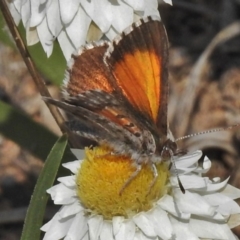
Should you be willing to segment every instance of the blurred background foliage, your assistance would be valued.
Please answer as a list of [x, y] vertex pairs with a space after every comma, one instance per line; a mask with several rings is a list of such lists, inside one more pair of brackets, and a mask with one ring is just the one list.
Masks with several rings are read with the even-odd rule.
[[[165, 4], [161, 5], [160, 12], [168, 34], [170, 46], [169, 71], [170, 92], [168, 112], [170, 127], [175, 137], [180, 137], [185, 135], [218, 127], [226, 127], [240, 122], [240, 36], [238, 30], [240, 15], [240, 0], [191, 0], [175, 0], [172, 7]], [[61, 134], [59, 129], [41, 98], [16, 48], [1, 16], [0, 18], [0, 128], [0, 240], [12, 240], [19, 239], [27, 206], [39, 173], [48, 154]], [[207, 154], [212, 161], [212, 167], [207, 176], [212, 177], [220, 176], [223, 180], [231, 175], [230, 183], [240, 188], [240, 133], [239, 128], [235, 128], [230, 131], [202, 135], [180, 142], [180, 147], [190, 150], [201, 149]], [[59, 90], [64, 74], [66, 64], [57, 42], [52, 56], [48, 59], [45, 55], [40, 44], [28, 48], [50, 92], [55, 99], [60, 97]], [[209, 50], [209, 46], [219, 33], [223, 33], [223, 37], [229, 40], [223, 41], [217, 40], [216, 45]], [[49, 206], [45, 218], [49, 219], [54, 211], [54, 206]], [[64, 159], [74, 159], [70, 153], [68, 146]], [[24, 39], [25, 34], [21, 24], [19, 28]], [[231, 24], [237, 24], [228, 31], [224, 31]], [[208, 53], [207, 57], [202, 53]]]

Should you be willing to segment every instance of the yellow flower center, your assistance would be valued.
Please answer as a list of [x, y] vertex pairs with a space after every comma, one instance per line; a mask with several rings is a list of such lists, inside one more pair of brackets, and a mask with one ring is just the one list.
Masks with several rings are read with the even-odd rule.
[[151, 184], [154, 179], [152, 168], [147, 164], [142, 166], [141, 171], [130, 182], [123, 190], [120, 195], [120, 191], [136, 170], [136, 167], [133, 160], [126, 156], [112, 155], [110, 149], [106, 147], [97, 147], [93, 149], [86, 149], [86, 158], [82, 163], [81, 167], [77, 175], [77, 193], [85, 207], [89, 209], [94, 213], [102, 215], [106, 219], [112, 219], [113, 216], [121, 216], [128, 217], [142, 211], [146, 211], [152, 208], [153, 203], [161, 197], [167, 191], [166, 182], [168, 178], [168, 168], [165, 163], [158, 164], [156, 167], [158, 172], [158, 176], [154, 185], [150, 188]]

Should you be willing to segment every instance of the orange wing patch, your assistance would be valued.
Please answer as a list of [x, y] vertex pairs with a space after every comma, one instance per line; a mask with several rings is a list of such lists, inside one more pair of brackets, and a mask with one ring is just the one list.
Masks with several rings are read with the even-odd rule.
[[128, 118], [120, 112], [118, 111], [120, 110], [116, 109], [110, 107], [106, 107], [103, 109], [96, 112], [104, 116], [109, 119], [113, 122], [123, 127], [129, 131], [136, 136], [140, 135], [141, 134], [141, 130]]
[[122, 60], [117, 62], [116, 63], [113, 70], [117, 82], [126, 97], [131, 104], [142, 112], [146, 113], [156, 122], [157, 119], [160, 101], [160, 75], [160, 60], [154, 52], [150, 52], [146, 51], [137, 50], [130, 54], [125, 54]]
[[167, 108], [166, 110], [168, 93], [167, 76], [167, 68], [168, 54], [167, 56], [168, 45], [166, 33], [163, 25], [159, 18], [149, 17], [148, 19], [142, 20], [125, 31], [121, 36], [116, 38], [105, 54], [104, 58], [115, 78], [116, 84], [115, 88], [118, 88], [133, 107], [143, 115], [152, 120], [154, 124], [158, 127], [163, 134], [165, 134], [167, 127]]

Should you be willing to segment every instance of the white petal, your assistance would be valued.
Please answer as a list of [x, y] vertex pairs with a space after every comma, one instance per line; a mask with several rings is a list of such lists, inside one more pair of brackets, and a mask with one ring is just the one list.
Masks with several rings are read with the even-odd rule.
[[223, 222], [221, 223], [226, 223], [229, 217], [229, 215], [223, 215], [217, 212], [214, 212], [216, 213], [212, 216], [214, 217], [206, 217], [206, 218], [207, 221], [212, 220], [216, 220], [220, 222], [218, 223]]
[[154, 230], [159, 237], [163, 239], [171, 239], [173, 232], [172, 226], [170, 221], [166, 212], [159, 207], [155, 207], [154, 209], [150, 211], [146, 214], [152, 223], [154, 228]]
[[121, 225], [121, 226], [117, 234], [115, 236], [114, 234], [115, 240], [132, 240], [134, 238], [135, 232], [135, 225], [133, 221], [129, 220], [125, 220]]
[[39, 42], [39, 38], [38, 36], [37, 29], [35, 28], [31, 28], [27, 27], [26, 30], [26, 35], [27, 45], [30, 46], [31, 46]]
[[124, 217], [120, 216], [115, 216], [117, 217], [113, 217], [112, 221], [113, 225], [113, 234], [116, 235], [117, 235], [120, 230], [124, 220]]
[[97, 0], [87, 1], [84, 0], [80, 2], [83, 8], [87, 13], [90, 17], [101, 30], [104, 33], [108, 31], [111, 25], [112, 15], [111, 6], [109, 0], [100, 0], [102, 1]]
[[79, 6], [79, 0], [59, 0], [60, 10], [61, 18], [64, 24], [66, 25], [71, 22], [75, 15], [78, 10]]
[[105, 34], [109, 40], [112, 40], [117, 36], [118, 32], [116, 31], [117, 30], [112, 27], [110, 27], [110, 28], [106, 34]]
[[[43, 240], [47, 240], [60, 239], [64, 237], [65, 236], [73, 221], [73, 218], [67, 218], [63, 220], [62, 218], [60, 222], [60, 220], [59, 213], [56, 213], [51, 222], [51, 224], [43, 239]], [[45, 229], [42, 226], [41, 230]]]
[[72, 43], [68, 37], [65, 31], [63, 29], [58, 36], [58, 40], [61, 48], [63, 52], [64, 56], [67, 61], [71, 58], [71, 54], [76, 50]]
[[139, 1], [133, 0], [123, 0], [135, 10], [133, 11], [144, 11], [145, 4], [144, 0], [137, 0]]
[[52, 0], [52, 1], [49, 7], [48, 7], [46, 15], [48, 27], [53, 36], [56, 37], [58, 36], [62, 29], [63, 28], [61, 20], [60, 15], [59, 3], [58, 0]]
[[197, 167], [198, 166], [194, 164], [197, 164], [199, 159], [200, 159], [202, 155], [202, 151], [196, 151], [192, 153], [189, 153], [179, 158], [177, 157], [174, 158], [174, 161], [177, 169], [186, 168], [187, 168], [194, 165]]
[[172, 0], [163, 0], [164, 2], [168, 4], [173, 5], [172, 2]]
[[190, 167], [183, 168], [183, 166], [180, 170], [180, 168], [175, 168], [173, 165], [172, 168], [169, 170], [171, 170], [172, 176], [176, 176], [177, 175], [181, 176], [181, 175], [185, 174], [187, 175], [188, 173], [192, 174], [192, 173], [197, 171], [198, 170], [197, 165], [198, 164], [194, 165], [193, 165]]
[[102, 229], [103, 223], [103, 217], [98, 215], [97, 215], [95, 216], [94, 216], [89, 219], [88, 219], [89, 235], [90, 239], [93, 240], [98, 240], [100, 233]]
[[145, 5], [144, 14], [142, 16], [144, 17], [152, 15], [153, 16], [160, 16], [158, 9], [158, 1], [156, 0], [153, 0], [149, 1], [145, 1]]
[[40, 5], [40, 1], [38, 0], [30, 0], [31, 4], [30, 3], [31, 7], [31, 12], [30, 27], [34, 27], [40, 24], [44, 18], [45, 16], [46, 8], [46, 4]]
[[143, 232], [139, 231], [138, 230], [135, 234], [134, 239], [132, 240], [159, 240], [159, 238], [158, 237], [154, 238], [150, 238], [146, 236]]
[[61, 218], [65, 218], [76, 214], [83, 211], [85, 209], [80, 205], [78, 200], [77, 199], [74, 203], [66, 205], [63, 205], [61, 209], [59, 210], [59, 214]]
[[88, 30], [86, 41], [88, 42], [99, 41], [103, 35], [102, 31], [98, 28], [94, 22], [91, 22], [91, 23]]
[[188, 220], [189, 219], [191, 215], [188, 213], [182, 213], [178, 211], [180, 210], [176, 209], [176, 203], [174, 201], [172, 196], [166, 195], [160, 199], [157, 203], [157, 205], [158, 205], [164, 210], [170, 213], [175, 216], [182, 218], [180, 219], [184, 219]]
[[[180, 175], [179, 178], [185, 190], [192, 189], [196, 190], [200, 188], [200, 189], [203, 188], [205, 189], [207, 185], [207, 184], [204, 178], [194, 175]], [[170, 178], [171, 186], [179, 188], [178, 178], [176, 177], [172, 177]]]
[[103, 224], [102, 230], [100, 234], [100, 240], [114, 240], [113, 233], [112, 225], [111, 222], [107, 221], [104, 221]]
[[42, 22], [37, 26], [37, 30], [40, 41], [42, 46], [48, 57], [52, 54], [53, 48], [53, 43], [54, 39], [48, 27], [47, 22], [45, 17]]
[[138, 214], [133, 217], [133, 220], [138, 227], [140, 229], [149, 237], [156, 237], [157, 235], [154, 229], [154, 227], [150, 220], [147, 218], [146, 213], [142, 212]]
[[28, 0], [26, 2], [25, 0], [22, 6], [21, 11], [22, 21], [25, 28], [27, 28], [27, 24], [28, 25], [31, 14], [31, 12], [30, 1]]
[[177, 219], [172, 216], [170, 216], [170, 219], [175, 233], [176, 237], [177, 240], [200, 240], [189, 228], [189, 224], [186, 222], [185, 221], [183, 222], [179, 219]]
[[240, 213], [240, 208], [238, 204], [235, 201], [231, 200], [228, 202], [226, 202], [222, 204], [221, 203], [217, 209], [218, 212], [224, 215], [227, 215]]
[[85, 158], [85, 154], [86, 155], [84, 150], [82, 149], [77, 149], [71, 148], [71, 152], [76, 156], [76, 158], [80, 160]]
[[14, 4], [15, 7], [18, 13], [21, 13], [21, 7], [23, 4], [23, 0], [15, 0], [9, 3], [10, 4]]
[[69, 204], [74, 202], [75, 200], [75, 191], [74, 191], [71, 189], [62, 184], [58, 184], [47, 190], [47, 191], [51, 196], [51, 197], [54, 201], [55, 204]]
[[70, 175], [72, 176], [61, 177], [57, 179], [58, 181], [62, 183], [66, 186], [68, 187], [72, 187], [76, 186], [76, 175]]
[[204, 219], [197, 219], [191, 218], [190, 221], [189, 226], [192, 231], [199, 237], [204, 238], [214, 239], [231, 240], [235, 239], [227, 224], [221, 224], [214, 222], [207, 221]]
[[226, 186], [228, 181], [230, 177], [227, 178], [227, 179], [219, 183], [210, 183], [212, 182], [207, 183], [207, 187], [206, 192], [213, 192], [218, 191]]
[[213, 216], [214, 213], [216, 208], [211, 206], [205, 199], [198, 194], [189, 192], [190, 191], [186, 191], [185, 194], [183, 193], [179, 190], [174, 190], [174, 198], [176, 201], [177, 206], [181, 212], [192, 214], [195, 214], [199, 216]]
[[88, 30], [91, 20], [90, 18], [80, 6], [78, 10], [78, 11], [73, 20], [66, 28], [66, 31], [68, 35], [75, 47], [76, 48], [78, 48], [86, 43], [86, 39]]
[[233, 199], [236, 199], [240, 198], [240, 189], [237, 188], [228, 184], [227, 185], [227, 186], [220, 192], [226, 196], [228, 196]]
[[111, 5], [112, 11], [114, 17], [112, 19], [112, 25], [118, 32], [122, 32], [123, 30], [129, 26], [130, 26], [133, 21], [133, 9], [126, 4], [121, 1], [118, 2], [118, 4], [115, 4], [113, 0], [109, 0], [114, 4]]
[[87, 222], [87, 218], [84, 213], [84, 211], [81, 211], [75, 216], [70, 228], [69, 229], [67, 234], [64, 240], [77, 240], [82, 239], [87, 232], [88, 230]]
[[55, 196], [57, 191], [59, 190], [57, 189], [61, 190], [61, 185], [63, 184], [57, 184], [53, 186], [45, 192], [49, 193], [47, 194], [50, 194], [52, 199], [54, 199]]
[[205, 156], [203, 162], [202, 167], [198, 166], [198, 167], [194, 172], [200, 173], [204, 173], [208, 172], [211, 167], [211, 162], [208, 157]]
[[[220, 183], [221, 182], [221, 178], [219, 177], [215, 177], [211, 180], [208, 180], [209, 183], [215, 183], [213, 184]], [[209, 179], [209, 178], [208, 177], [208, 179]]]
[[240, 225], [240, 214], [235, 214], [231, 215], [228, 221], [228, 225], [231, 229], [239, 225]]
[[72, 173], [77, 174], [79, 169], [82, 162], [81, 160], [75, 160], [77, 161], [73, 161], [66, 163], [62, 164], [62, 166], [70, 170]]
[[8, 7], [13, 18], [16, 25], [18, 25], [21, 19], [21, 17], [19, 13], [16, 8], [12, 2], [11, 1], [8, 5]]
[[89, 234], [87, 232], [85, 235], [81, 240], [92, 240], [89, 238]]
[[221, 193], [216, 193], [218, 192], [212, 194], [208, 194], [203, 196], [206, 201], [213, 206], [217, 206], [223, 204], [232, 200], [230, 197], [226, 196], [225, 196]]
[[51, 220], [46, 223], [40, 228], [41, 230], [42, 231], [47, 232], [51, 226], [52, 222], [54, 218], [54, 216]]

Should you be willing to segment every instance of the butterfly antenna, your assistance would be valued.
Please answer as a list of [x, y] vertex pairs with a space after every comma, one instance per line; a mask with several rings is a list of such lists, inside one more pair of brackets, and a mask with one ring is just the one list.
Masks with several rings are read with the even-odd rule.
[[187, 135], [176, 139], [175, 142], [177, 142], [181, 140], [187, 139], [192, 137], [200, 135], [205, 134], [213, 133], [223, 131], [230, 130], [237, 127], [240, 127], [240, 123], [238, 124], [236, 124], [231, 126], [220, 128], [212, 129], [196, 133]]
[[111, 156], [115, 156], [119, 155], [113, 152], [109, 152], [111, 153], [102, 154], [94, 156], [99, 159], [100, 158], [102, 158]]

